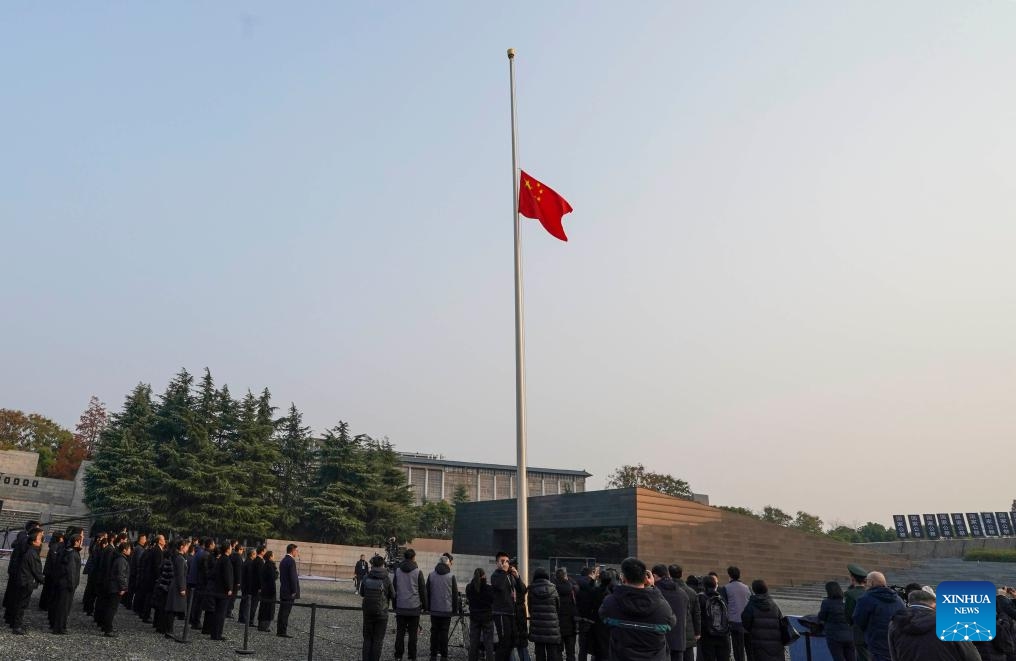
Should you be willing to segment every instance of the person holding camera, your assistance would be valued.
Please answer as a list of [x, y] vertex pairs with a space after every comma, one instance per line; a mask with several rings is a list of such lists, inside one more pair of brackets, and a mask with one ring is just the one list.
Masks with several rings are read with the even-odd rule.
[[630, 557], [621, 562], [622, 585], [617, 586], [604, 600], [599, 609], [599, 617], [610, 629], [610, 660], [615, 661], [668, 661], [670, 657], [666, 634], [675, 626], [677, 619], [672, 609], [659, 590], [655, 589], [653, 576], [639, 558]]

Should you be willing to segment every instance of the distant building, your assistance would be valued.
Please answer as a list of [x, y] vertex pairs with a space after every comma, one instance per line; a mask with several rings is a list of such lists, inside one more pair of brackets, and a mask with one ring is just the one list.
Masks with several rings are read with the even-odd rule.
[[[444, 500], [451, 501], [458, 486], [464, 486], [469, 502], [515, 498], [517, 486], [517, 467], [513, 465], [478, 463], [448, 460], [436, 455], [413, 453], [399, 453], [401, 461], [416, 502]], [[585, 480], [592, 475], [584, 470], [554, 469], [528, 467], [527, 472], [529, 495], [534, 496], [585, 492]]]
[[74, 523], [88, 527], [88, 510], [83, 501], [84, 488], [83, 481], [85, 470], [90, 462], [83, 462], [76, 475], [74, 480], [65, 480], [37, 477], [38, 454], [33, 452], [15, 451], [0, 451], [0, 544], [2, 544], [4, 528], [20, 529], [26, 521], [35, 519], [44, 522], [66, 522], [63, 526], [58, 523], [52, 527], [63, 529], [72, 518]]

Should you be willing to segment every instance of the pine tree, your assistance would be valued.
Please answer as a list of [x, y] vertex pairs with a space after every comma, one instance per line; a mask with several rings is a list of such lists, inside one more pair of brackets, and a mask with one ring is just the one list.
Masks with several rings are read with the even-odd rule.
[[278, 460], [273, 470], [278, 485], [274, 500], [278, 508], [277, 527], [278, 533], [284, 537], [288, 537], [298, 530], [304, 508], [304, 500], [312, 479], [314, 466], [313, 455], [313, 447], [310, 428], [303, 425], [302, 414], [292, 402], [287, 416], [281, 419], [276, 437], [276, 444], [279, 449]]
[[[85, 502], [93, 513], [105, 513], [101, 521], [114, 525], [140, 524], [150, 519], [148, 498], [157, 472], [153, 466], [154, 451], [150, 441], [152, 428], [155, 422], [150, 385], [138, 384], [127, 397], [121, 412], [113, 415], [111, 422], [101, 433], [96, 443], [92, 463], [87, 470], [84, 478]], [[115, 514], [124, 510], [134, 511]]]
[[402, 468], [399, 457], [388, 440], [377, 440], [365, 435], [357, 436], [358, 445], [364, 456], [366, 483], [361, 496], [365, 512], [367, 542], [381, 541], [393, 535], [401, 540], [410, 540], [415, 537], [418, 518], [413, 506], [413, 496], [409, 489], [406, 473]]
[[365, 516], [364, 482], [368, 477], [363, 455], [358, 443], [350, 437], [348, 423], [340, 422], [336, 427], [327, 431], [321, 442], [318, 476], [313, 494], [306, 498], [307, 508], [315, 523], [316, 532], [322, 541], [345, 543], [357, 543], [363, 539], [366, 533]]

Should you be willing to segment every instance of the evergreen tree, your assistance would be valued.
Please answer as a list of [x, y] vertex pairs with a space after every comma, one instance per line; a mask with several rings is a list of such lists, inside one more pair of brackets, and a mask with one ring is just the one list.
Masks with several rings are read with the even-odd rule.
[[369, 478], [363, 452], [356, 441], [350, 437], [348, 423], [342, 422], [327, 432], [321, 442], [320, 463], [314, 494], [306, 499], [308, 511], [313, 518], [318, 536], [323, 541], [356, 544], [365, 538], [366, 530], [365, 520], [366, 512], [364, 493], [364, 484]]
[[155, 420], [150, 385], [138, 384], [127, 397], [122, 411], [113, 415], [111, 423], [101, 433], [96, 443], [92, 464], [87, 469], [84, 479], [84, 501], [94, 513], [107, 513], [135, 510], [121, 514], [107, 514], [102, 521], [113, 525], [139, 524], [150, 520], [148, 497], [153, 487], [156, 471], [153, 464], [154, 452], [150, 439]]
[[279, 449], [277, 462], [273, 470], [277, 483], [275, 502], [278, 508], [277, 529], [280, 536], [289, 537], [298, 529], [304, 509], [304, 499], [312, 481], [314, 468], [313, 447], [310, 428], [303, 425], [302, 414], [292, 402], [287, 416], [281, 419], [276, 437], [276, 444]]
[[412, 540], [416, 535], [417, 517], [413, 507], [413, 497], [408, 484], [406, 473], [402, 468], [398, 454], [387, 439], [379, 441], [365, 435], [357, 436], [358, 444], [364, 453], [367, 478], [363, 495], [367, 537], [364, 541], [371, 543], [394, 536], [401, 540]]

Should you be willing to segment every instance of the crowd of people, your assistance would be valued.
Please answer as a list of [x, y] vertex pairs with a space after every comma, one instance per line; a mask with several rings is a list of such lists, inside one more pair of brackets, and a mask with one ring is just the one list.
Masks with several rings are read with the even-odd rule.
[[[725, 584], [716, 572], [685, 578], [680, 564], [648, 566], [637, 558], [626, 558], [618, 568], [586, 567], [574, 578], [564, 569], [535, 568], [528, 586], [507, 552], [496, 553], [493, 573], [477, 567], [462, 592], [453, 571], [454, 557], [446, 552], [429, 573], [418, 566], [414, 549], [406, 549], [394, 568], [380, 555], [357, 562], [354, 585], [362, 600], [362, 661], [380, 661], [391, 611], [395, 614], [394, 659], [417, 659], [422, 616], [429, 615], [429, 659], [447, 659], [451, 619], [469, 615], [469, 660], [528, 661], [531, 643], [539, 661], [783, 661], [785, 646], [798, 636], [760, 578], [746, 585], [737, 566], [727, 567]], [[214, 640], [223, 640], [224, 621], [233, 617], [260, 631], [288, 637], [288, 617], [301, 592], [297, 570], [298, 546], [290, 543], [279, 563], [263, 545], [248, 549], [235, 539], [218, 545], [215, 539], [179, 538], [169, 543], [163, 535], [138, 535], [132, 543], [126, 532], [97, 534], [91, 542], [86, 562], [82, 563], [83, 531], [75, 527], [51, 535], [45, 563], [40, 558], [45, 533], [31, 520], [13, 543], [3, 604], [5, 620], [16, 636], [25, 634], [25, 612], [36, 589], [42, 587], [37, 605], [48, 614], [49, 628], [53, 635], [65, 635], [73, 597], [84, 579], [81, 606], [106, 636], [114, 636], [115, 615], [121, 606], [169, 638], [179, 619]], [[890, 587], [882, 573], [848, 565], [849, 587], [830, 581], [816, 617], [803, 619], [820, 631], [834, 661], [1016, 661], [1016, 588], [999, 588], [996, 598], [996, 626], [992, 641], [945, 641], [935, 627], [936, 594], [931, 586]]]
[[132, 543], [126, 532], [97, 534], [91, 541], [86, 561], [82, 564], [83, 531], [75, 526], [51, 535], [45, 565], [40, 557], [44, 534], [37, 521], [29, 521], [14, 542], [8, 569], [8, 579], [3, 601], [5, 620], [15, 635], [25, 635], [24, 614], [36, 589], [41, 586], [38, 607], [48, 613], [50, 631], [55, 635], [65, 635], [73, 597], [84, 575], [81, 607], [107, 637], [115, 637], [114, 622], [121, 605], [164, 636], [173, 638], [176, 621], [187, 617], [189, 626], [214, 640], [222, 641], [225, 620], [235, 618], [268, 633], [274, 620], [277, 636], [289, 638], [288, 619], [300, 591], [296, 560], [299, 556], [298, 545], [289, 543], [279, 564], [263, 545], [247, 549], [236, 539], [220, 544], [213, 538], [180, 538], [168, 543], [164, 535], [138, 535]]

